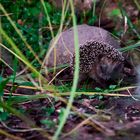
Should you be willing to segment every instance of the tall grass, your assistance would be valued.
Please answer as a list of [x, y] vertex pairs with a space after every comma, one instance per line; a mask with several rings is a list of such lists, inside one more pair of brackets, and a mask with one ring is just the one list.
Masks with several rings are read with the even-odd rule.
[[[24, 64], [25, 66], [29, 68], [31, 73], [35, 74], [38, 79], [37, 83], [33, 78], [34, 85], [38, 85], [35, 87], [31, 86], [23, 86], [24, 88], [33, 89], [49, 93], [47, 94], [31, 95], [25, 96], [11, 97], [10, 103], [11, 105], [21, 103], [26, 101], [30, 101], [45, 98], [56, 98], [67, 104], [62, 117], [55, 132], [53, 137], [49, 137], [51, 136], [47, 133], [47, 131], [41, 129], [41, 130], [35, 129], [37, 130], [45, 137], [50, 139], [57, 140], [62, 133], [62, 130], [65, 124], [71, 109], [73, 109], [73, 102], [75, 98], [75, 96], [84, 94], [89, 96], [92, 95], [101, 95], [105, 93], [91, 92], [76, 92], [78, 82], [79, 72], [79, 48], [77, 28], [76, 18], [74, 10], [74, 5], [72, 0], [69, 1], [71, 11], [71, 15], [74, 32], [74, 36], [75, 56], [75, 68], [72, 87], [70, 88], [69, 92], [61, 93], [63, 92], [59, 91], [58, 87], [53, 85], [49, 85], [47, 79], [46, 81], [46, 77], [41, 74], [41, 69], [40, 71], [35, 68], [32, 64], [25, 56], [15, 43], [14, 41], [1, 26], [0, 28], [0, 32], [2, 36], [2, 40], [3, 39], [10, 45], [12, 49], [10, 49], [1, 42], [0, 46], [8, 51]], [[0, 5], [0, 9], [7, 18], [10, 23], [13, 27], [26, 46], [28, 50], [30, 50], [33, 54], [35, 58], [42, 66], [41, 68], [44, 66], [45, 62], [49, 57], [51, 51], [54, 51], [54, 54], [56, 54], [55, 45], [56, 44], [63, 29], [64, 25], [64, 20], [65, 20], [68, 9], [67, 0], [64, 0], [64, 4], [62, 8], [62, 12], [60, 24], [58, 32], [56, 36], [55, 36], [52, 25], [51, 20], [48, 13], [48, 10], [45, 4], [44, 0], [41, 0], [40, 3], [41, 3], [43, 8], [46, 15], [46, 18], [49, 24], [49, 28], [51, 33], [51, 38], [54, 39], [52, 46], [50, 48], [47, 53], [45, 59], [44, 57], [44, 61], [41, 61], [37, 54], [33, 51], [31, 46], [26, 42], [26, 39], [22, 34], [10, 17], [7, 12], [1, 4]], [[2, 107], [9, 112], [17, 116], [21, 119], [26, 123], [30, 125], [31, 128], [36, 128], [35, 122], [30, 119], [26, 116], [18, 111], [14, 108], [10, 106], [2, 100], [0, 100], [0, 107]], [[106, 96], [121, 96], [125, 97], [125, 95], [123, 95], [111, 94], [110, 92], [115, 92], [129, 89], [130, 88], [135, 88], [134, 86], [132, 87], [127, 87], [115, 89], [111, 91], [107, 91], [109, 92]], [[135, 44], [124, 48], [121, 48], [120, 51], [124, 52], [129, 51], [136, 48], [136, 47], [140, 46], [140, 42], [139, 42]], [[139, 38], [140, 36], [138, 32], [136, 32], [134, 27], [130, 21], [129, 24], [133, 29], [133, 30], [138, 37]], [[53, 70], [55, 74], [56, 71], [56, 55], [54, 55], [54, 66]], [[97, 0], [94, 0], [93, 15], [94, 16], [95, 15], [96, 1]], [[16, 80], [16, 74], [14, 70], [14, 77], [12, 85], [13, 87]], [[64, 96], [69, 96], [69, 100], [67, 101]], [[123, 11], [124, 17], [127, 14]], [[0, 131], [0, 133], [5, 133], [1, 131]], [[12, 136], [8, 136], [11, 137], [12, 139]]]
[[16, 26], [10, 17], [7, 13], [3, 6], [0, 4], [0, 8], [7, 18], [15, 30], [18, 34], [19, 36], [27, 47], [33, 54], [35, 57], [37, 61], [38, 59], [38, 61], [41, 65], [41, 62], [37, 55], [36, 54], [33, 50], [32, 48], [27, 42], [25, 38], [20, 31]]
[[70, 5], [72, 13], [73, 25], [74, 33], [74, 37], [75, 53], [76, 54], [75, 61], [75, 68], [73, 80], [73, 83], [70, 94], [69, 101], [66, 108], [61, 121], [56, 132], [55, 133], [54, 138], [53, 136], [53, 140], [57, 140], [59, 135], [60, 135], [63, 127], [69, 114], [70, 110], [72, 106], [73, 101], [74, 101], [75, 94], [78, 82], [79, 72], [79, 51], [78, 34], [76, 24], [76, 19], [74, 9], [73, 1], [71, 0], [70, 1]]

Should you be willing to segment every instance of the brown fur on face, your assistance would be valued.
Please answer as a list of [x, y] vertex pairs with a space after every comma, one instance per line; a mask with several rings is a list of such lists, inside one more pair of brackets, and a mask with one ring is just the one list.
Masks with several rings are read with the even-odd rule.
[[105, 82], [109, 80], [114, 81], [121, 78], [122, 77], [123, 69], [124, 65], [122, 61], [114, 60], [110, 58], [103, 56], [105, 57], [103, 57], [96, 62], [94, 63], [93, 67], [89, 73], [89, 77], [96, 80], [96, 81], [100, 83]]

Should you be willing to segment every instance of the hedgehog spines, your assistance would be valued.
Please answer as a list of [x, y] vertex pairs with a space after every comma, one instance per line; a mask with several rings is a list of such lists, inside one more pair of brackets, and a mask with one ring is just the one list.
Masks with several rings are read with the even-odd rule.
[[[81, 45], [80, 45], [79, 49], [80, 57], [80, 72], [83, 73], [88, 73], [91, 69], [93, 65], [97, 60], [99, 55], [105, 56], [114, 60], [122, 61], [122, 62], [124, 61], [124, 57], [123, 57], [121, 52], [120, 52], [112, 46], [102, 41], [101, 41], [89, 40], [91, 41], [87, 41], [85, 44]], [[74, 68], [74, 61], [75, 55], [73, 55], [71, 60], [71, 64], [70, 64], [73, 70]]]

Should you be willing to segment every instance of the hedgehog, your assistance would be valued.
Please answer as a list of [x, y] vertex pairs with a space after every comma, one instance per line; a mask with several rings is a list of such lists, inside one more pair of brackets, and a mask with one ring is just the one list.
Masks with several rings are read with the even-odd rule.
[[[92, 79], [98, 83], [104, 83], [109, 80], [115, 80], [121, 76], [122, 74], [123, 69], [124, 65], [124, 58], [122, 54], [119, 50], [120, 46], [119, 42], [113, 37], [111, 35], [109, 32], [99, 27], [91, 26], [84, 24], [82, 25], [77, 25], [78, 32], [79, 48], [79, 58], [80, 62], [79, 69], [79, 83], [87, 78], [91, 78]], [[50, 46], [50, 53], [49, 57], [46, 61], [46, 64], [48, 68], [56, 67], [61, 66], [67, 64], [69, 64], [69, 68], [71, 73], [73, 74], [74, 69], [75, 65], [75, 59], [74, 36], [73, 27], [69, 29], [68, 29], [60, 34], [58, 41], [55, 44], [55, 38], [51, 41]], [[52, 50], [52, 45], [54, 47]], [[54, 52], [53, 49], [54, 49], [56, 50]]]

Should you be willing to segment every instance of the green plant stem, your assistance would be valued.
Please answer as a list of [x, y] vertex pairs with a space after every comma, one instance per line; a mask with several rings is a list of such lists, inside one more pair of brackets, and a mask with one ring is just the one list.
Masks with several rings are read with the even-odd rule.
[[119, 49], [120, 51], [125, 52], [129, 51], [136, 48], [140, 46], [140, 42], [135, 43], [137, 44], [132, 45], [122, 48]]
[[137, 0], [134, 0], [134, 2], [139, 10], [140, 12], [140, 5]]
[[54, 140], [58, 140], [59, 135], [60, 135], [66, 121], [69, 114], [70, 110], [72, 106], [73, 101], [75, 96], [75, 93], [77, 86], [79, 74], [79, 53], [78, 40], [78, 36], [76, 24], [76, 20], [74, 11], [73, 2], [74, 1], [70, 0], [70, 4], [72, 12], [72, 16], [74, 29], [74, 39], [75, 51], [76, 55], [75, 60], [75, 68], [73, 82], [72, 89], [71, 89], [69, 101], [67, 105], [66, 110], [65, 110], [62, 118], [59, 124], [58, 128], [55, 133], [53, 139]]
[[43, 6], [46, 16], [48, 21], [51, 34], [52, 38], [54, 38], [54, 35], [52, 27], [50, 18], [48, 12], [47, 8], [46, 8], [44, 0], [41, 0], [41, 2]]

